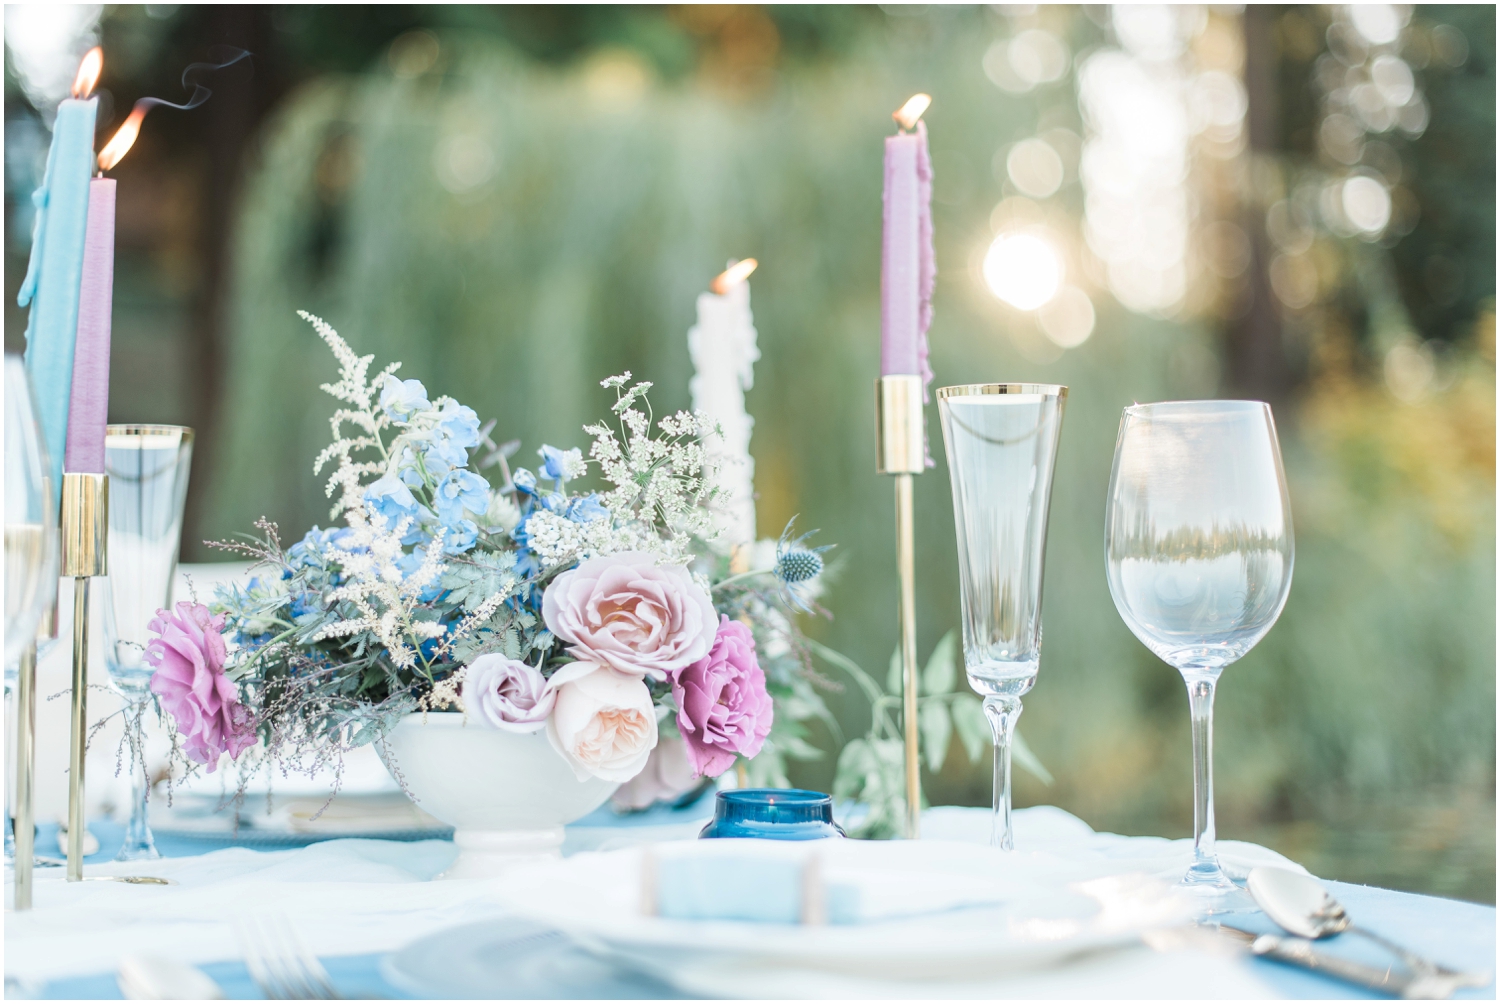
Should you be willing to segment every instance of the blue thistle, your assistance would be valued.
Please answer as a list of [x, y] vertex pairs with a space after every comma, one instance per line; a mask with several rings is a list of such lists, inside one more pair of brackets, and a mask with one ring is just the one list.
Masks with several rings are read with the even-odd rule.
[[794, 550], [779, 556], [773, 570], [775, 575], [787, 584], [800, 583], [816, 578], [823, 571], [824, 563], [819, 554], [809, 550]]
[[788, 598], [792, 605], [805, 612], [811, 610], [806, 601], [800, 594], [797, 587], [808, 583], [819, 576], [824, 570], [824, 561], [820, 554], [830, 549], [832, 545], [810, 548], [805, 545], [805, 541], [818, 531], [814, 530], [794, 539], [790, 538], [796, 517], [794, 516], [787, 524], [778, 542], [775, 563], [771, 571], [783, 584]]

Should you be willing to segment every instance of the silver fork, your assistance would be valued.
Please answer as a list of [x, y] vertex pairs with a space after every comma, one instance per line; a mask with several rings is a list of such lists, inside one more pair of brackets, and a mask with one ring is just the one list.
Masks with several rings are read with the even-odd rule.
[[269, 1000], [330, 1000], [342, 999], [332, 985], [327, 973], [315, 956], [307, 950], [283, 914], [244, 917], [235, 922], [235, 932], [244, 952], [247, 968], [253, 980]]

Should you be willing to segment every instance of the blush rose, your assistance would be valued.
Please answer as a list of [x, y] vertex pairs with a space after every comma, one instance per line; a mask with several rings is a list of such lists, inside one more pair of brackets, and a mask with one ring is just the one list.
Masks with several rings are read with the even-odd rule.
[[639, 552], [625, 552], [611, 556], [591, 559], [556, 577], [543, 594], [543, 616], [549, 631], [569, 644], [568, 652], [582, 661], [603, 665], [623, 674], [660, 680], [706, 656], [715, 634], [715, 610], [708, 594], [681, 565], [659, 565], [653, 556]]

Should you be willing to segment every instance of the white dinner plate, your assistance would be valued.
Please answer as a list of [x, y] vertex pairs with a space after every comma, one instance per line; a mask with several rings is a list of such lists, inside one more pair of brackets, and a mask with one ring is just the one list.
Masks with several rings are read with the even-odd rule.
[[[1143, 931], [1186, 921], [1192, 908], [1165, 883], [1140, 875], [1081, 877], [1067, 861], [1044, 854], [1005, 853], [986, 847], [940, 841], [882, 842], [830, 840], [794, 844], [763, 841], [696, 841], [593, 854], [528, 867], [509, 874], [499, 894], [521, 914], [562, 930], [602, 954], [614, 955], [696, 994], [737, 995], [724, 979], [733, 974], [778, 969], [899, 981], [971, 981], [1051, 965], [1080, 953], [1136, 942]], [[710, 920], [678, 920], [645, 915], [641, 868], [659, 869], [670, 855], [746, 854], [799, 858], [816, 853], [825, 883], [857, 887], [861, 905], [858, 923], [813, 926]]]

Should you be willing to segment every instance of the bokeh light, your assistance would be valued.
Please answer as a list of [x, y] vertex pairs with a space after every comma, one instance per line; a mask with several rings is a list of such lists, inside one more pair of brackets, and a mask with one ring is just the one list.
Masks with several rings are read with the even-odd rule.
[[1084, 343], [1093, 332], [1096, 320], [1095, 310], [1089, 297], [1081, 290], [1073, 286], [1063, 286], [1052, 299], [1038, 310], [1038, 321], [1043, 332], [1052, 342], [1063, 348], [1074, 348]]
[[1009, 178], [1022, 193], [1033, 198], [1045, 198], [1055, 193], [1062, 184], [1064, 173], [1064, 166], [1056, 150], [1043, 140], [1035, 138], [1024, 140], [1012, 147], [1006, 159], [1006, 169]]
[[1063, 263], [1056, 249], [1042, 237], [1029, 233], [1002, 233], [995, 238], [984, 257], [982, 271], [986, 284], [996, 297], [1022, 311], [1032, 311], [1052, 301], [1063, 281]]
[[1349, 17], [1357, 31], [1368, 42], [1375, 45], [1386, 45], [1394, 42], [1398, 39], [1406, 21], [1409, 17], [1409, 13], [1393, 5], [1385, 4], [1355, 4], [1348, 7]]
[[1354, 228], [1367, 234], [1378, 234], [1384, 230], [1390, 219], [1392, 205], [1390, 195], [1385, 186], [1375, 179], [1364, 175], [1357, 175], [1346, 180], [1341, 187], [1340, 204], [1346, 218]]

